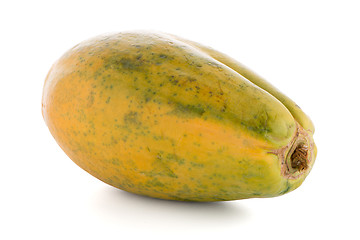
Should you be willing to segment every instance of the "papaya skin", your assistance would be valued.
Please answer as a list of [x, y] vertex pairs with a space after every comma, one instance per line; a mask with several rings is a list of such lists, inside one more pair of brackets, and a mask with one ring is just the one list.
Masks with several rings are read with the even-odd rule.
[[204, 46], [198, 43], [177, 37], [178, 36], [173, 36], [195, 47], [200, 49], [208, 54], [215, 59], [231, 68], [243, 76], [254, 84], [260, 87], [268, 92], [279, 100], [291, 113], [297, 122], [305, 129], [313, 134], [315, 130], [314, 126], [311, 120], [301, 109], [296, 103], [263, 78], [257, 74], [241, 63], [230, 57], [210, 47]]
[[46, 77], [42, 100], [42, 114], [51, 133], [64, 152], [79, 166], [90, 174], [106, 183], [129, 192], [164, 199], [187, 201], [218, 201], [279, 196], [299, 187], [312, 168], [316, 154], [316, 147], [312, 138], [313, 128], [302, 114], [295, 114], [288, 99], [284, 100], [264, 85], [251, 79], [237, 68], [238, 63], [214, 53], [201, 45], [165, 33], [143, 32], [125, 32], [99, 36], [76, 45], [55, 62]]

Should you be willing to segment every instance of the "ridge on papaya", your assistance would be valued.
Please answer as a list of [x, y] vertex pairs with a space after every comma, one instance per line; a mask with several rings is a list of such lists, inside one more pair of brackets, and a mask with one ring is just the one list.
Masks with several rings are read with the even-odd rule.
[[222, 201], [252, 198], [276, 197], [292, 191], [301, 185], [313, 167], [317, 151], [313, 138], [314, 126], [309, 117], [288, 97], [258, 75], [234, 59], [209, 47], [166, 33], [143, 31], [135, 31], [101, 35], [79, 43], [69, 50], [54, 63], [45, 80], [42, 99], [42, 114], [51, 133], [63, 151], [80, 167], [95, 177], [112, 186], [133, 193], [156, 198], [183, 201]]

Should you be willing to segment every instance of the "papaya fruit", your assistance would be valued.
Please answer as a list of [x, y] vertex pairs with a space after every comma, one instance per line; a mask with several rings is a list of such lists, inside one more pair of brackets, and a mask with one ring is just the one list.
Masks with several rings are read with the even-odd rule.
[[289, 98], [265, 80], [240, 63], [228, 56], [209, 47], [166, 33], [136, 31], [100, 35], [74, 46], [53, 64], [45, 80], [42, 98], [42, 111], [43, 117], [53, 137], [66, 154], [80, 167], [95, 177], [112, 186], [133, 193], [163, 199], [186, 201], [220, 201], [281, 196], [299, 187], [312, 169], [316, 156], [316, 146], [313, 139], [314, 127], [308, 116]]

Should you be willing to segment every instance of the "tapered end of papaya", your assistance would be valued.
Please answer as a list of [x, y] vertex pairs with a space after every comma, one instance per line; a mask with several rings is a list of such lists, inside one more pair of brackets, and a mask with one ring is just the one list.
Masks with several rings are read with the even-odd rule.
[[309, 172], [313, 166], [316, 154], [316, 147], [313, 140], [312, 133], [304, 129], [301, 125], [297, 123], [297, 130], [291, 142], [287, 145], [275, 151], [274, 153], [277, 154], [281, 162], [282, 175], [288, 179], [297, 179], [301, 177], [301, 176], [305, 177]]

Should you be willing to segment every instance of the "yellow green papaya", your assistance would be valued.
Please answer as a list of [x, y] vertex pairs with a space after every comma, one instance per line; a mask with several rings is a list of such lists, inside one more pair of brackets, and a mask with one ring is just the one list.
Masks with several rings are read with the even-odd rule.
[[95, 177], [119, 189], [156, 198], [186, 201], [219, 201], [280, 196], [300, 186], [312, 168], [316, 155], [316, 147], [313, 139], [314, 127], [308, 116], [290, 99], [270, 84], [240, 63], [217, 51], [194, 42], [164, 33], [138, 31], [102, 35], [80, 43], [69, 50], [53, 64], [45, 80], [42, 99], [42, 114], [51, 133], [64, 152], [80, 167]]

